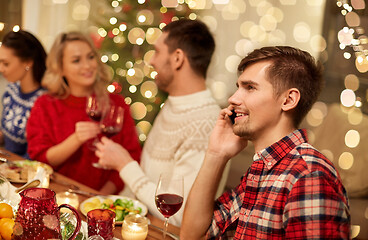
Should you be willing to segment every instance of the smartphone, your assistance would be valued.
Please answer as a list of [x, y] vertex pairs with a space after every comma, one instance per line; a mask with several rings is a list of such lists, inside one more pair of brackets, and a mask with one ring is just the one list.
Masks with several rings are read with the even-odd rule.
[[229, 117], [233, 125], [235, 122], [235, 120], [236, 114], [234, 110], [232, 110], [232, 115], [229, 115]]

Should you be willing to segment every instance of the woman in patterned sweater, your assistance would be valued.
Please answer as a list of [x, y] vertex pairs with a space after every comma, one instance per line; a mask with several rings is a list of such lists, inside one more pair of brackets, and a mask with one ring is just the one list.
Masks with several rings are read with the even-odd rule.
[[4, 38], [0, 50], [0, 71], [9, 83], [5, 90], [2, 100], [3, 110], [1, 120], [0, 142], [4, 142], [6, 149], [28, 159], [27, 150], [27, 142], [25, 134], [25, 127], [32, 107], [37, 98], [45, 92], [40, 83], [46, 68], [45, 63], [46, 57], [46, 53], [42, 45], [37, 38], [28, 32], [21, 30], [17, 32], [9, 32]]

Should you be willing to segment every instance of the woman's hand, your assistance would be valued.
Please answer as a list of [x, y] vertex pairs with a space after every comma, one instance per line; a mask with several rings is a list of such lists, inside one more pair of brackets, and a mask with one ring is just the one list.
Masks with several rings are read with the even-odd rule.
[[118, 171], [119, 171], [125, 167], [125, 165], [132, 161], [134, 161], [127, 150], [119, 144], [105, 137], [102, 137], [101, 142], [97, 143], [96, 145], [97, 149], [96, 152], [96, 156], [100, 158], [98, 163], [104, 167], [110, 169], [114, 169]]
[[75, 133], [77, 138], [80, 143], [83, 143], [92, 138], [96, 137], [100, 132], [101, 131], [98, 123], [96, 123], [89, 121], [79, 121], [81, 122], [77, 122], [75, 126]]

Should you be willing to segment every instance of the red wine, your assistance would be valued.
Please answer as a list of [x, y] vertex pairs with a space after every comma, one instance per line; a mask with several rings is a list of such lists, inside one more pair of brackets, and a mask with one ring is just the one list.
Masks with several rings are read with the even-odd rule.
[[175, 214], [181, 207], [183, 203], [183, 197], [180, 196], [175, 194], [158, 194], [155, 199], [157, 208], [163, 215], [163, 216], [167, 218]]
[[113, 126], [104, 126], [106, 127], [102, 127], [101, 130], [104, 135], [109, 138], [115, 135], [120, 132], [121, 129], [117, 128]]
[[91, 120], [98, 122], [100, 121], [102, 117], [102, 113], [99, 111], [91, 111], [87, 113]]

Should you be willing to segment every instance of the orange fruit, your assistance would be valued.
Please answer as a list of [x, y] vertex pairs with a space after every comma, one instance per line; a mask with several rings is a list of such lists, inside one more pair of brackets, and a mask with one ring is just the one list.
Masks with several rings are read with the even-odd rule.
[[15, 223], [13, 219], [7, 218], [3, 218], [1, 219], [0, 220], [0, 234], [4, 240], [11, 240], [11, 236], [13, 232], [13, 228]]
[[13, 210], [11, 206], [9, 204], [5, 203], [0, 203], [0, 218], [13, 218]]

